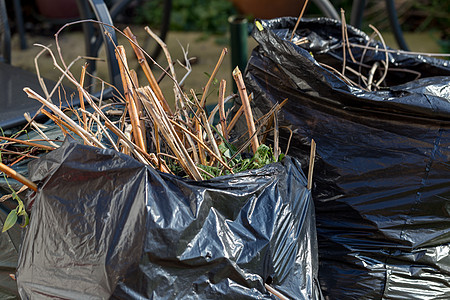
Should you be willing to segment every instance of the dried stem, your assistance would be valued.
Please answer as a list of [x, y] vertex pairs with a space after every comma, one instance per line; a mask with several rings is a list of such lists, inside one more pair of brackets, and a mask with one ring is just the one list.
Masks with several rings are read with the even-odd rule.
[[49, 139], [45, 133], [41, 130], [37, 122], [33, 120], [29, 114], [30, 113], [24, 113], [24, 116], [25, 118], [30, 124], [38, 133], [41, 137], [47, 140], [50, 145], [56, 148], [60, 147], [57, 145]]
[[375, 62], [369, 72], [368, 77], [367, 83], [367, 87], [370, 92], [371, 88], [373, 82], [373, 78], [376, 71], [379, 65], [379, 63], [377, 62]]
[[153, 32], [147, 25], [144, 29], [146, 30], [146, 31], [161, 47], [162, 48], [167, 60], [172, 78], [174, 82], [174, 92], [177, 104], [180, 104], [182, 110], [183, 109], [185, 108], [182, 106], [182, 92], [180, 88], [179, 90], [179, 85], [177, 84], [176, 75], [173, 62], [170, 53], [166, 44], [160, 39], [158, 35]]
[[[84, 129], [87, 130], [87, 119], [86, 115], [83, 111], [85, 111], [85, 107], [83, 98], [83, 94], [79, 89], [79, 98], [80, 104], [82, 111], [82, 115], [83, 121]], [[83, 89], [86, 71], [86, 63], [82, 68], [82, 70], [80, 80], [80, 85], [81, 89]]]
[[180, 80], [179, 85], [182, 86], [184, 85], [184, 82], [192, 72], [192, 67], [190, 63], [190, 59], [188, 57], [189, 44], [187, 45], [187, 49], [185, 50], [183, 46], [180, 43], [180, 47], [182, 48], [185, 64], [186, 65], [182, 64], [178, 59], [177, 61], [181, 67], [185, 69], [186, 71], [186, 72], [182, 79]]
[[[0, 199], [0, 203], [5, 201], [11, 198], [13, 198], [13, 194], [7, 194], [9, 195], [2, 196]], [[17, 194], [21, 193], [28, 189], [29, 188], [25, 185], [24, 185], [15, 193]], [[10, 274], [10, 277], [12, 278], [11, 276], [14, 274]]]
[[199, 143], [216, 159], [226, 168], [233, 174], [234, 174], [232, 168], [229, 167], [226, 162], [225, 162], [218, 156], [208, 147], [202, 142], [192, 133], [187, 130], [186, 129], [175, 122], [171, 120], [169, 121], [175, 126], [179, 128], [189, 135]]
[[308, 0], [305, 0], [304, 4], [303, 5], [302, 9], [295, 25], [290, 38], [290, 40], [291, 42], [293, 38], [296, 30], [297, 30], [298, 26], [303, 15], [308, 3]]
[[297, 41], [293, 43], [298, 46], [309, 42], [309, 41], [307, 37], [305, 37], [300, 39]]
[[[236, 113], [228, 125], [226, 130], [229, 135], [232, 129], [233, 129], [241, 115], [244, 113], [244, 106], [241, 106]], [[250, 103], [253, 99], [253, 93], [248, 96], [248, 97]]]
[[202, 149], [203, 149], [202, 145], [204, 144], [203, 141], [203, 133], [202, 128], [200, 124], [201, 123], [196, 120], [195, 121], [195, 126], [196, 134], [197, 134], [196, 138], [198, 145], [199, 153], [199, 159], [201, 164], [203, 165], [207, 165], [206, 158], [205, 154]]
[[284, 154], [287, 155], [288, 155], [288, 153], [291, 141], [293, 134], [293, 133], [292, 129], [287, 126], [282, 126], [279, 128], [284, 128], [290, 131], [290, 135], [288, 140], [286, 150]]
[[118, 46], [116, 50], [116, 54], [119, 65], [120, 72], [124, 90], [125, 97], [127, 104], [132, 126], [132, 130], [135, 141], [138, 146], [145, 151], [146, 150], [144, 141], [142, 131], [140, 127], [139, 115], [136, 107], [134, 91], [132, 82], [130, 76], [127, 63], [125, 50], [123, 46]]
[[[249, 137], [249, 138], [233, 155], [228, 161], [231, 161], [245, 149], [250, 145], [253, 137], [254, 136], [259, 133], [266, 124], [269, 119], [276, 110], [280, 108], [278, 103], [271, 108], [271, 110], [262, 117], [259, 119], [262, 120], [260, 124], [253, 135]], [[247, 131], [246, 133], [243, 134], [247, 134]]]
[[[144, 146], [144, 150], [148, 149], [147, 148], [146, 133], [145, 121], [144, 118], [145, 118], [142, 104], [138, 99], [135, 93], [133, 98], [137, 111], [139, 123], [139, 127], [141, 131], [143, 139]], [[133, 84], [134, 87], [138, 87], [139, 85], [137, 74], [134, 70], [130, 70], [131, 80]]]
[[161, 162], [159, 158], [153, 153], [149, 153], [151, 161], [154, 165], [159, 167], [159, 170], [165, 173], [173, 174], [165, 164], [161, 164]]
[[252, 136], [251, 142], [252, 146], [253, 154], [256, 153], [259, 146], [259, 142], [256, 134], [255, 133], [256, 131], [253, 116], [248, 98], [245, 85], [239, 67], [236, 67], [233, 72], [233, 77], [236, 83], [242, 102], [244, 108], [244, 112], [246, 117], [247, 125], [249, 129], [249, 136]]
[[148, 113], [151, 115], [153, 120], [158, 123], [159, 128], [165, 139], [168, 145], [177, 157], [181, 165], [188, 175], [195, 180], [203, 180], [198, 170], [178, 136], [172, 125], [170, 120], [164, 111], [152, 90], [148, 87], [145, 87], [138, 89], [141, 100]]
[[[217, 104], [210, 113], [208, 119], [209, 123], [212, 125], [214, 120], [215, 114], [218, 112], [219, 108], [219, 104]], [[224, 104], [229, 103], [227, 102], [237, 97], [239, 95], [235, 94], [232, 94], [224, 99]], [[249, 99], [250, 101], [252, 100], [250, 99]]]
[[348, 84], [352, 86], [357, 86], [362, 89], [366, 90], [361, 86], [354, 82], [344, 75], [337, 70], [330, 66], [319, 62], [319, 65], [331, 70], [335, 73], [344, 81]]
[[[389, 59], [388, 54], [385, 50], [385, 64], [384, 67], [385, 67], [384, 72], [382, 76], [378, 81], [376, 84], [377, 88], [383, 82], [387, 75], [389, 63]], [[387, 48], [383, 38], [381, 34], [373, 25], [369, 24], [370, 28], [376, 32], [379, 37], [382, 44], [384, 48], [386, 50]]]
[[[193, 149], [192, 153], [194, 162], [197, 164], [200, 162], [199, 155], [198, 153], [197, 155], [197, 151], [195, 151], [196, 148], [194, 140], [189, 136], [186, 136], [187, 142], [188, 140], [189, 146]], [[201, 151], [200, 148], [199, 151]]]
[[86, 115], [87, 115], [94, 120], [103, 131], [105, 134], [110, 143], [114, 149], [115, 150], [118, 152], [120, 152], [114, 141], [108, 132], [108, 131], [97, 117], [93, 114], [89, 112], [82, 109], [79, 109]]
[[344, 76], [345, 76], [346, 64], [346, 46], [345, 33], [346, 29], [345, 20], [345, 12], [341, 7], [341, 23], [342, 41], [342, 56], [343, 60], [342, 65], [342, 70], [341, 74]]
[[35, 56], [34, 60], [35, 68], [38, 79], [38, 81], [43, 91], [46, 96], [46, 98], [50, 98], [50, 96], [48, 92], [47, 87], [44, 81], [44, 80], [40, 74], [40, 70], [38, 61], [40, 57], [45, 51], [45, 49], [43, 49]]
[[312, 181], [314, 165], [316, 153], [316, 144], [314, 140], [312, 138], [311, 143], [310, 158], [309, 165], [308, 176], [307, 189], [310, 190], [312, 189]]
[[30, 98], [37, 100], [43, 104], [51, 110], [62, 119], [78, 132], [88, 141], [101, 148], [106, 149], [107, 148], [93, 136], [81, 127], [75, 122], [65, 114], [55, 105], [43, 98], [31, 89], [27, 87], [23, 89]]
[[225, 80], [221, 80], [219, 88], [219, 96], [218, 103], [220, 119], [220, 122], [222, 130], [222, 136], [226, 139], [224, 140], [228, 141], [228, 135], [227, 131], [226, 118], [224, 105], [224, 101], [226, 86], [226, 82]]
[[[99, 115], [105, 122], [105, 126], [125, 142], [128, 148], [129, 147], [136, 157], [139, 160], [143, 163], [150, 164], [149, 161], [144, 158], [147, 154], [142, 149], [137, 146], [129, 139], [106, 117], [102, 111], [96, 104], [92, 99], [90, 94], [86, 90], [82, 89], [83, 94], [85, 99], [87, 100], [90, 105]], [[57, 63], [55, 58], [51, 50], [47, 47], [42, 45], [37, 45], [46, 49], [49, 53], [52, 58], [54, 66], [71, 82], [78, 88], [80, 87], [79, 83], [71, 76], [68, 75], [67, 70], [62, 69]], [[70, 124], [74, 122], [71, 119], [69, 123]]]
[[15, 179], [23, 184], [27, 186], [34, 191], [37, 192], [37, 185], [22, 175], [18, 173], [14, 170], [0, 162], [0, 171], [1, 171], [10, 177], [14, 178]]
[[211, 129], [211, 127], [207, 119], [205, 111], [202, 108], [197, 98], [193, 89], [191, 89], [191, 93], [193, 97], [193, 99], [197, 102], [195, 103], [199, 106], [200, 112], [200, 116], [203, 122], [204, 126], [204, 127], [206, 130], [207, 135], [210, 141], [213, 148], [213, 150], [219, 158], [221, 155]]
[[124, 31], [125, 35], [131, 40], [130, 43], [135, 53], [139, 63], [149, 83], [157, 98], [161, 103], [164, 109], [169, 115], [174, 115], [164, 96], [148, 63], [144, 55], [144, 54], [140, 48], [135, 35], [134, 35], [128, 26]]
[[28, 141], [20, 140], [18, 139], [1, 136], [0, 135], [0, 140], [4, 140], [9, 141], [16, 143], [34, 147], [40, 148], [40, 149], [52, 151], [53, 150], [57, 148], [53, 147], [36, 143]]
[[[261, 138], [261, 143], [264, 144], [265, 144], [266, 140], [267, 140], [268, 134], [269, 133], [272, 126], [274, 122], [275, 116], [276, 111], [274, 111], [274, 112], [271, 116], [267, 124], [265, 133], [264, 134], [262, 140]], [[289, 98], [285, 98], [279, 105], [279, 108], [277, 109], [280, 109], [287, 103], [288, 99]]]
[[364, 45], [362, 45], [354, 43], [350, 43], [350, 47], [361, 48], [376, 51], [399, 54], [408, 55], [419, 55], [433, 57], [450, 57], [450, 53], [445, 54], [443, 53], [436, 53], [416, 52], [406, 51], [402, 50], [388, 49], [378, 49], [380, 48]]
[[[342, 8], [341, 10], [341, 21], [343, 25], [343, 32], [345, 39], [345, 41], [344, 46], [346, 45], [347, 48], [349, 53], [350, 57], [355, 64], [356, 60], [353, 55], [349, 45], [348, 30], [346, 21], [345, 16], [345, 12]], [[343, 46], [343, 50], [345, 53], [345, 46], [344, 48]]]
[[272, 294], [281, 300], [288, 300], [290, 299], [286, 297], [274, 288], [269, 285], [266, 282], [264, 285], [267, 290]]
[[72, 130], [70, 126], [66, 123], [56, 117], [49, 112], [45, 110], [42, 110], [42, 113], [45, 115], [55, 123], [61, 130], [64, 134], [64, 136], [68, 135], [72, 138], [75, 139], [63, 126], [63, 125], [68, 128], [73, 132], [77, 132], [74, 130]]
[[273, 147], [274, 151], [274, 155], [277, 159], [279, 156], [279, 135], [278, 116], [278, 111], [279, 110], [275, 111], [273, 115], [274, 125], [274, 143]]
[[[20, 158], [26, 157], [29, 158], [39, 158], [39, 157], [28, 154], [24, 152], [23, 153], [6, 149], [1, 149], [0, 152], [1, 153], [3, 154], [4, 153], [16, 155], [23, 156], [23, 157]], [[15, 164], [16, 163], [12, 163], [11, 166]]]
[[200, 107], [204, 107], [206, 100], [207, 94], [208, 96], [209, 89], [222, 63], [225, 56], [228, 52], [227, 48], [223, 48], [223, 49], [220, 56], [218, 61], [204, 89], [200, 103]]

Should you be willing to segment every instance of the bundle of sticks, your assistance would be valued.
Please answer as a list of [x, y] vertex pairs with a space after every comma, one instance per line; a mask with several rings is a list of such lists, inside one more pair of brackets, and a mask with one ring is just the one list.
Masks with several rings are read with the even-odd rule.
[[[29, 97], [42, 103], [43, 107], [41, 111], [59, 127], [63, 134], [79, 140], [86, 144], [104, 149], [109, 148], [128, 154], [141, 162], [152, 166], [160, 171], [188, 177], [195, 180], [201, 180], [261, 166], [267, 163], [278, 161], [281, 152], [277, 144], [270, 147], [263, 145], [269, 132], [278, 133], [276, 114], [286, 101], [276, 105], [268, 114], [255, 121], [249, 103], [251, 99], [247, 93], [241, 72], [237, 67], [232, 73], [240, 94], [226, 96], [226, 80], [220, 81], [216, 107], [208, 114], [205, 107], [207, 96], [212, 97], [211, 87], [227, 52], [226, 48], [222, 50], [218, 61], [203, 90], [199, 93], [192, 89], [185, 91], [177, 80], [173, 61], [166, 45], [146, 26], [147, 33], [157, 41], [162, 48], [167, 60], [168, 68], [161, 67], [140, 47], [135, 36], [128, 27], [122, 33], [128, 40], [134, 52], [148, 84], [141, 86], [136, 71], [129, 68], [125, 47], [121, 45], [116, 46], [116, 57], [119, 65], [123, 87], [123, 94], [115, 101], [106, 103], [90, 94], [83, 85], [87, 70], [84, 65], [79, 81], [70, 71], [70, 67], [65, 64], [58, 47], [60, 64], [50, 48], [42, 45], [43, 50], [38, 56], [47, 51], [52, 58], [55, 68], [76, 87], [80, 101], [80, 108], [69, 107], [70, 115], [50, 99], [58, 87], [43, 96], [27, 87], [23, 89]], [[170, 106], [150, 67], [149, 61], [161, 69], [173, 82], [175, 109]], [[248, 129], [247, 133], [235, 138], [239, 143], [239, 149], [230, 139], [230, 134], [238, 119], [244, 114]], [[34, 141], [24, 141], [17, 136], [9, 138], [9, 143], [30, 143], [46, 152], [60, 146], [40, 132], [41, 138], [51, 144], [45, 146]], [[242, 104], [231, 119], [230, 115], [231, 109], [225, 110], [225, 103], [240, 96]], [[189, 60], [185, 54], [186, 69], [190, 69]], [[214, 117], [218, 113], [220, 121], [215, 125]], [[36, 127], [37, 123], [31, 119], [28, 125]], [[15, 154], [22, 157], [31, 155], [24, 152]], [[112, 113], [111, 106], [120, 107]], [[2, 143], [0, 151], [7, 151]], [[58, 33], [55, 40], [58, 46]], [[244, 157], [243, 152], [251, 154]]]

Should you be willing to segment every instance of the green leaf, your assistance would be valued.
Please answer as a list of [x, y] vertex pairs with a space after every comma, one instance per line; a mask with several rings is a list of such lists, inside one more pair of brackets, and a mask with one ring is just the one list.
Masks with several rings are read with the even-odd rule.
[[3, 226], [2, 233], [8, 230], [12, 227], [13, 227], [16, 222], [18, 217], [17, 214], [17, 212], [14, 208], [8, 215]]
[[231, 151], [228, 149], [226, 149], [223, 154], [223, 156], [227, 158], [228, 159], [230, 159], [232, 154], [231, 155]]
[[[23, 203], [20, 199], [19, 197], [18, 202], [18, 206], [16, 207], [17, 215], [24, 215], [22, 214], [26, 211], [25, 210]], [[15, 195], [15, 192], [14, 193]]]
[[26, 227], [29, 223], [29, 217], [27, 213], [25, 213], [25, 220], [23, 225], [21, 225], [22, 228]]

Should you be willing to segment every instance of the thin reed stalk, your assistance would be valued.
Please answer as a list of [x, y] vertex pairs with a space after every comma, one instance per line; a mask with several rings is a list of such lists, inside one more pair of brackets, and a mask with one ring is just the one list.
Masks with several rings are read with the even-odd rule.
[[221, 80], [219, 88], [219, 98], [218, 103], [220, 119], [220, 122], [222, 130], [222, 135], [228, 142], [228, 137], [226, 119], [224, 104], [225, 93], [226, 87], [226, 82], [225, 80]]
[[251, 141], [252, 149], [254, 154], [256, 153], [259, 146], [259, 142], [256, 134], [255, 133], [256, 131], [253, 116], [247, 94], [245, 85], [242, 76], [241, 72], [237, 66], [233, 72], [233, 77], [236, 83], [242, 102], [244, 108], [244, 112], [246, 117], [247, 125], [249, 129], [249, 135], [252, 136]]
[[311, 143], [311, 145], [310, 156], [308, 174], [307, 189], [311, 191], [312, 187], [313, 181], [312, 183], [313, 172], [315, 160], [316, 152], [316, 144], [314, 140], [312, 138]]
[[301, 11], [293, 30], [290, 38], [290, 40], [291, 42], [293, 38], [300, 22], [303, 15], [307, 6], [309, 0], [305, 0]]
[[141, 128], [140, 126], [139, 115], [136, 106], [133, 84], [130, 77], [126, 56], [125, 50], [123, 46], [118, 46], [116, 50], [116, 54], [119, 65], [120, 72], [124, 90], [125, 99], [127, 103], [129, 113], [132, 126], [132, 130], [135, 141], [138, 146], [145, 151], [146, 149]]
[[136, 55], [138, 61], [149, 83], [157, 98], [161, 103], [164, 109], [169, 115], [174, 115], [164, 96], [157, 82], [144, 54], [140, 48], [135, 35], [134, 35], [129, 27], [126, 27], [124, 31], [125, 35], [131, 40], [130, 43]]
[[8, 176], [15, 179], [23, 184], [27, 186], [34, 191], [37, 192], [37, 185], [22, 175], [18, 173], [14, 170], [4, 164], [0, 162], [0, 171], [4, 173]]

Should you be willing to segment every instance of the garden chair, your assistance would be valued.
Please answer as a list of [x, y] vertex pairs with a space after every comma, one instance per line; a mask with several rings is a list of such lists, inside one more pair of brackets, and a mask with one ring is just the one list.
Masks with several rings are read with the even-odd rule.
[[[23, 90], [24, 87], [28, 87], [40, 93], [42, 89], [35, 74], [11, 65], [11, 37], [8, 20], [6, 6], [4, 0], [0, 0], [0, 126], [3, 130], [21, 125], [27, 123], [23, 113], [27, 112], [33, 117], [41, 107], [41, 103], [29, 99]], [[89, 43], [86, 48], [87, 50], [87, 56], [97, 56], [102, 42], [105, 46], [110, 80], [114, 86], [121, 86], [120, 75], [114, 52], [114, 44], [116, 40], [116, 36], [114, 31], [111, 27], [103, 26], [102, 30], [95, 30], [95, 24], [91, 23], [83, 23], [83, 30], [86, 37], [85, 40]], [[106, 24], [113, 25], [108, 10], [103, 0], [78, 0], [80, 11], [80, 15], [84, 18], [91, 17]], [[55, 82], [45, 81], [49, 89], [54, 86]], [[78, 105], [79, 101], [76, 96], [71, 104]], [[111, 38], [105, 35], [105, 31], [109, 32]]]

